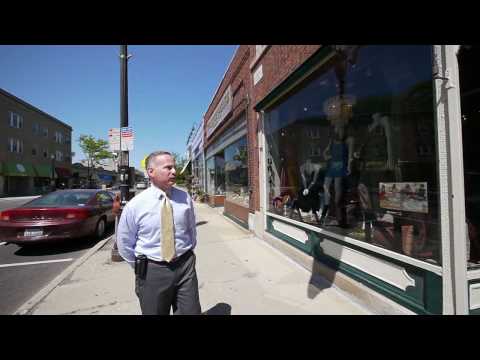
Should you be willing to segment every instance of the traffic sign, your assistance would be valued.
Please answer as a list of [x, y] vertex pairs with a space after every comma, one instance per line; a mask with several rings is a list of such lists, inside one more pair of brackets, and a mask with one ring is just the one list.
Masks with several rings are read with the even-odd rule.
[[[131, 127], [123, 127], [120, 133], [120, 128], [115, 128], [109, 129], [109, 135], [108, 133], [109, 141], [110, 151], [114, 152], [117, 151], [129, 151], [133, 150], [134, 135], [133, 131]], [[120, 147], [120, 142], [121, 144], [121, 150]], [[120, 134], [122, 135], [120, 139]]]

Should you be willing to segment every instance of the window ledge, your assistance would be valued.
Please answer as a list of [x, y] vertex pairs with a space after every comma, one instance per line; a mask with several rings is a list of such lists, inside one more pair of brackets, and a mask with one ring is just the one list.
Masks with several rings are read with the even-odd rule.
[[255, 58], [250, 65], [250, 71], [253, 72], [253, 70], [258, 64], [261, 58], [263, 58], [263, 57], [266, 52], [270, 47], [272, 45], [267, 45], [260, 53], [255, 55]]

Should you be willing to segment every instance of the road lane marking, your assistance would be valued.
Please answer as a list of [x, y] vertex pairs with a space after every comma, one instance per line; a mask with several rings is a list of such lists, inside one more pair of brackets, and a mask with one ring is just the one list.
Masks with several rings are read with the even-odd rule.
[[0, 247], [1, 245], [5, 245], [8, 243], [6, 242], [0, 242]]
[[0, 268], [7, 267], [19, 266], [30, 265], [41, 264], [50, 263], [63, 262], [72, 261], [73, 259], [74, 258], [69, 258], [67, 259], [50, 260], [44, 261], [30, 262], [18, 263], [2, 264], [1, 263]]

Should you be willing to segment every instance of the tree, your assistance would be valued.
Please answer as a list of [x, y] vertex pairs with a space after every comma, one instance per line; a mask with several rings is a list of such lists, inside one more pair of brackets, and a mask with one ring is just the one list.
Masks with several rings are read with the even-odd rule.
[[172, 152], [172, 156], [175, 160], [176, 166], [176, 180], [178, 184], [184, 184], [186, 179], [189, 174], [189, 169], [187, 169], [183, 174], [179, 174], [185, 165], [187, 161], [187, 159], [183, 157], [181, 157], [178, 153], [174, 152]]
[[100, 165], [102, 160], [108, 159], [113, 157], [113, 154], [109, 151], [108, 146], [108, 141], [101, 139], [96, 139], [90, 135], [80, 135], [78, 142], [83, 152], [87, 158], [87, 164], [89, 175], [89, 183], [91, 179], [90, 171], [90, 167], [92, 167], [92, 172], [94, 168], [95, 170], [95, 166]]

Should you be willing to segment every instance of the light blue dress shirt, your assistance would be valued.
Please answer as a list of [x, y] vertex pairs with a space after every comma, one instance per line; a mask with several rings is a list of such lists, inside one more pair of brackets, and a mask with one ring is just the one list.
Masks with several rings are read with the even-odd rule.
[[[150, 259], [158, 261], [164, 261], [161, 251], [161, 208], [165, 194], [163, 191], [152, 184], [149, 188], [132, 198], [123, 209], [117, 229], [117, 245], [119, 254], [133, 267], [136, 255], [144, 254]], [[180, 256], [190, 249], [194, 249], [196, 245], [196, 225], [193, 201], [190, 196], [186, 192], [172, 186], [170, 194], [170, 199], [173, 210], [174, 224], [176, 257]]]

